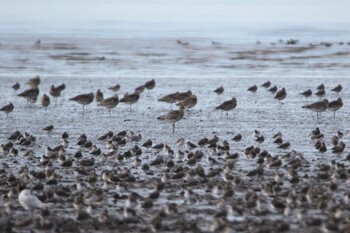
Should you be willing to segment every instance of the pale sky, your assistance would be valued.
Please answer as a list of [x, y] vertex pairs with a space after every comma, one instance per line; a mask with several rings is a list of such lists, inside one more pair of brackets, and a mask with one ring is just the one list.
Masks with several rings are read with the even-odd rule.
[[288, 23], [334, 23], [338, 22], [345, 23], [350, 23], [350, 0], [0, 0], [0, 20], [8, 22], [56, 22], [71, 21], [69, 22], [96, 21], [102, 21], [107, 20], [114, 21], [157, 22], [209, 22], [218, 23], [222, 22], [245, 23], [287, 22]]

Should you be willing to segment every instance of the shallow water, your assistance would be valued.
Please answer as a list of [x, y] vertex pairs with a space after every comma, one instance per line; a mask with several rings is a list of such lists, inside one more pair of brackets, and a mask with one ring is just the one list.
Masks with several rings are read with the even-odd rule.
[[[350, 32], [346, 24], [304, 25], [291, 25], [269, 24], [261, 26], [245, 24], [241, 25], [235, 24], [212, 25], [198, 24], [189, 25], [175, 24], [158, 24], [144, 23], [134, 24], [126, 22], [116, 23], [108, 22], [93, 23], [76, 28], [67, 26], [52, 29], [48, 26], [44, 27], [30, 25], [18, 27], [2, 24], [0, 43], [0, 50], [2, 54], [0, 60], [2, 75], [11, 76], [29, 77], [37, 73], [43, 76], [83, 76], [95, 77], [100, 76], [117, 77], [135, 77], [146, 78], [154, 77], [189, 78], [203, 77], [210, 78], [223, 77], [227, 78], [238, 77], [250, 78], [255, 77], [269, 78], [308, 77], [346, 77], [349, 68]], [[298, 39], [297, 45], [285, 45], [289, 39]], [[176, 42], [177, 40], [188, 43], [188, 47]], [[34, 45], [36, 40], [41, 40], [41, 45]]]

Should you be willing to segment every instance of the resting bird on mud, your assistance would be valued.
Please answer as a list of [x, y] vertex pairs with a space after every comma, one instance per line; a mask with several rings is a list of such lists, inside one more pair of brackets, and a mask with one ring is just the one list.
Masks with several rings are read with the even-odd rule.
[[91, 93], [85, 94], [81, 94], [69, 99], [70, 101], [74, 101], [82, 105], [83, 105], [83, 116], [84, 114], [84, 106], [89, 104], [93, 102], [94, 98], [94, 94], [92, 91]]
[[217, 110], [227, 111], [226, 112], [228, 118], [228, 111], [233, 110], [237, 105], [237, 101], [235, 97], [231, 98], [233, 99], [224, 102], [215, 108]]
[[164, 120], [173, 124], [173, 135], [175, 132], [175, 123], [179, 121], [183, 118], [184, 114], [184, 106], [181, 105], [179, 108], [179, 110], [173, 110], [164, 115], [158, 117], [157, 119], [162, 120]]
[[9, 113], [11, 113], [13, 111], [14, 107], [14, 106], [10, 101], [10, 103], [2, 107], [0, 110], [1, 111], [5, 112], [8, 118]]
[[28, 103], [35, 103], [37, 100], [37, 98], [39, 94], [39, 89], [37, 88], [30, 88], [32, 89], [28, 89], [24, 91], [17, 95], [26, 99]]

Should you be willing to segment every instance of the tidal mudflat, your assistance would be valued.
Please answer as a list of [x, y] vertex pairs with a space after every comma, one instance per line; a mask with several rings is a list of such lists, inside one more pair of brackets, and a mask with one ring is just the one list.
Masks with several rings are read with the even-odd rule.
[[[349, 135], [348, 118], [350, 110], [348, 103], [350, 82], [340, 74], [346, 73], [348, 64], [339, 61], [348, 55], [346, 44], [288, 45], [284, 44], [254, 45], [236, 52], [229, 45], [207, 42], [190, 41], [188, 46], [185, 42], [165, 41], [162, 49], [149, 48], [146, 41], [133, 47], [131, 41], [121, 41], [119, 45], [128, 43], [129, 49], [114, 51], [109, 43], [92, 48], [83, 43], [54, 42], [27, 44], [22, 42], [2, 43], [0, 49], [6, 52], [9, 60], [2, 64], [0, 95], [1, 107], [11, 102], [15, 108], [6, 117], [6, 112], [0, 112], [1, 175], [0, 202], [2, 208], [0, 226], [3, 231], [26, 232], [34, 231], [57, 232], [275, 232], [347, 232], [349, 228]], [[157, 101], [162, 97], [172, 93], [189, 91], [196, 96], [197, 102], [177, 120], [173, 134], [172, 122], [156, 119], [179, 107], [174, 104]], [[69, 101], [73, 97], [82, 94], [95, 93], [99, 89], [105, 99], [118, 94], [118, 104], [110, 110], [95, 101]], [[41, 209], [25, 210], [17, 198], [22, 189], [30, 189], [44, 204]], [[39, 93], [36, 102], [30, 104], [18, 94], [31, 87], [25, 82], [36, 75], [40, 75]], [[330, 102], [342, 97], [343, 105], [335, 113], [329, 108], [317, 113], [301, 107], [326, 99]], [[235, 97], [236, 105], [226, 113], [214, 108]], [[65, 83], [57, 102], [49, 92], [52, 85], [57, 86]], [[119, 101], [126, 95], [134, 93], [136, 88], [140, 94], [135, 103]], [[285, 87], [286, 98], [276, 98], [270, 89], [275, 86], [278, 91]], [[143, 84], [155, 79], [155, 88], [141, 92]], [[44, 94], [51, 98], [46, 110], [40, 100]], [[309, 98], [299, 94], [309, 89], [314, 93]], [[324, 84], [324, 94], [315, 95], [320, 84]], [[221, 86], [225, 89], [220, 95], [213, 91]], [[340, 92], [332, 91], [339, 83], [343, 86]], [[12, 86], [17, 82], [21, 85], [17, 91]], [[119, 90], [110, 89], [117, 84], [121, 85]], [[107, 74], [118, 69], [119, 75]], [[267, 87], [261, 86], [268, 81], [272, 84]]]

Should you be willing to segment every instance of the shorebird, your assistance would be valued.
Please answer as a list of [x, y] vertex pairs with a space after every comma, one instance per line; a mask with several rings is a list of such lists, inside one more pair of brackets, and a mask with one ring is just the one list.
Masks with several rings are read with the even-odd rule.
[[319, 90], [314, 94], [319, 97], [323, 97], [326, 93], [324, 89], [321, 89]]
[[175, 132], [175, 123], [179, 121], [183, 118], [184, 114], [184, 106], [181, 105], [179, 108], [179, 110], [173, 110], [164, 115], [158, 117], [157, 119], [162, 120], [164, 120], [173, 124], [173, 135]]
[[141, 85], [137, 87], [134, 89], [134, 92], [136, 92], [140, 94], [143, 93], [145, 88], [144, 85]]
[[340, 93], [342, 90], [342, 86], [343, 85], [339, 84], [337, 86], [330, 90], [335, 92], [337, 93]]
[[335, 120], [335, 115], [336, 111], [340, 109], [343, 105], [342, 98], [338, 98], [337, 100], [329, 102], [328, 107], [329, 110], [334, 112], [334, 118]]
[[274, 86], [267, 90], [270, 92], [274, 94], [275, 92], [276, 94], [277, 88], [276, 84], [275, 86]]
[[226, 112], [228, 118], [228, 111], [232, 110], [237, 106], [237, 102], [235, 97], [231, 98], [233, 99], [224, 102], [215, 108], [217, 110], [227, 111]]
[[269, 81], [266, 82], [261, 85], [261, 86], [265, 88], [269, 88], [271, 86], [271, 82]]
[[241, 141], [242, 137], [242, 135], [240, 134], [238, 134], [236, 135], [231, 139], [237, 142]]
[[110, 90], [114, 92], [118, 92], [120, 89], [120, 85], [118, 84], [115, 85], [107, 88]]
[[178, 96], [180, 92], [175, 92], [177, 93], [172, 93], [164, 96], [158, 99], [159, 102], [163, 102], [170, 103], [172, 107], [172, 104], [177, 102], [177, 94]]
[[323, 135], [318, 127], [316, 127], [316, 129], [311, 132], [308, 136], [308, 138], [310, 138], [312, 140], [319, 140], [324, 138], [324, 135]]
[[324, 84], [323, 83], [319, 85], [319, 87], [318, 85], [316, 89], [319, 90], [324, 90], [325, 88]]
[[37, 75], [33, 78], [30, 79], [25, 83], [32, 88], [38, 88], [38, 86], [40, 83], [41, 82], [40, 77], [41, 76]]
[[196, 95], [192, 95], [188, 97], [181, 101], [177, 103], [177, 106], [182, 106], [187, 109], [189, 110], [190, 108], [194, 107], [197, 103], [197, 97]]
[[149, 148], [151, 148], [153, 143], [152, 140], [148, 139], [147, 141], [142, 144], [142, 147], [144, 147], [148, 149]]
[[11, 87], [16, 91], [20, 88], [20, 84], [17, 82]]
[[311, 89], [309, 89], [305, 91], [300, 93], [302, 95], [307, 98], [308, 96], [309, 98], [312, 94], [312, 93]]
[[55, 98], [55, 104], [57, 104], [57, 99], [61, 94], [61, 93], [65, 88], [66, 87], [64, 83], [62, 83], [62, 84], [56, 87], [53, 85], [52, 84], [49, 90], [50, 95]]
[[154, 79], [153, 79], [149, 81], [147, 81], [144, 85], [144, 86], [148, 91], [148, 92], [153, 89], [154, 89], [154, 88], [156, 85], [156, 83]]
[[24, 91], [17, 95], [21, 97], [22, 97], [26, 99], [28, 103], [35, 103], [39, 94], [39, 89], [37, 88], [30, 88], [32, 89], [28, 89]]
[[128, 104], [130, 105], [130, 109], [132, 109], [132, 104], [134, 104], [139, 100], [140, 96], [141, 95], [137, 92], [135, 92], [131, 94], [125, 93], [123, 97], [124, 98], [121, 98], [119, 102], [123, 103]]
[[301, 107], [304, 108], [308, 109], [317, 113], [317, 120], [318, 118], [318, 113], [321, 112], [325, 111], [328, 108], [329, 102], [327, 99], [325, 99], [322, 101], [314, 102], [314, 103], [307, 105]]
[[281, 144], [278, 146], [278, 148], [283, 149], [288, 149], [290, 147], [290, 143], [289, 142], [285, 142]]
[[111, 109], [117, 106], [119, 102], [119, 100], [118, 95], [114, 95], [114, 96], [107, 98], [102, 101], [97, 105], [100, 106], [108, 108], [109, 112], [109, 115], [111, 115]]
[[54, 127], [53, 125], [49, 125], [41, 129], [48, 132], [49, 133], [53, 131]]
[[332, 150], [333, 153], [342, 153], [344, 150], [346, 145], [341, 141], [340, 140], [339, 144], [333, 147]]
[[189, 90], [186, 92], [181, 92], [177, 95], [176, 96], [175, 98], [176, 102], [184, 100], [186, 98], [191, 96], [192, 94], [193, 93]]
[[44, 94], [41, 98], [41, 104], [43, 108], [44, 106], [46, 112], [47, 108], [50, 104], [50, 97], [48, 95]]
[[18, 197], [19, 202], [22, 206], [22, 207], [28, 211], [32, 210], [33, 209], [41, 209], [46, 207], [47, 205], [43, 203], [33, 194], [31, 192], [29, 189], [25, 189], [21, 191]]
[[62, 84], [57, 86], [57, 88], [61, 91], [65, 90], [66, 86], [63, 82]]
[[2, 107], [0, 110], [1, 111], [5, 112], [8, 118], [9, 113], [11, 113], [13, 111], [14, 107], [14, 106], [10, 101], [10, 103]]
[[263, 143], [264, 141], [264, 136], [262, 135], [258, 137], [254, 140], [259, 143]]
[[280, 101], [286, 98], [287, 94], [285, 88], [280, 89], [282, 90], [277, 91], [274, 97], [276, 99], [279, 101]]
[[95, 94], [95, 101], [98, 103], [102, 101], [103, 101], [104, 97], [102, 91], [101, 93], [100, 89], [98, 89]]
[[84, 106], [89, 104], [93, 102], [94, 97], [94, 93], [92, 91], [91, 93], [85, 94], [81, 94], [69, 99], [69, 100], [74, 101], [80, 104], [82, 104], [83, 108], [83, 116], [84, 114]]
[[247, 90], [252, 92], [255, 93], [256, 92], [258, 88], [257, 85], [254, 84], [254, 85], [248, 88]]
[[225, 87], [221, 86], [217, 88], [213, 91], [219, 95], [220, 95], [224, 92], [224, 88]]

